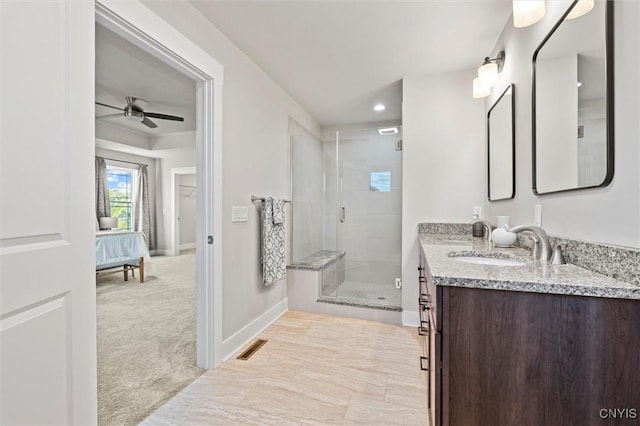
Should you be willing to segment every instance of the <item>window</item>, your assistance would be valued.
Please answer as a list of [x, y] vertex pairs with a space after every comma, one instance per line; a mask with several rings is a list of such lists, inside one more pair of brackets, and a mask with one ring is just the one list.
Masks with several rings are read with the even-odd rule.
[[387, 171], [388, 172], [370, 172], [370, 191], [379, 192], [390, 192], [390, 183], [391, 173]]
[[132, 230], [134, 225], [133, 216], [133, 183], [135, 179], [136, 171], [129, 169], [111, 166], [107, 165], [107, 174], [110, 200], [111, 210], [111, 216], [118, 219], [118, 229], [123, 230]]

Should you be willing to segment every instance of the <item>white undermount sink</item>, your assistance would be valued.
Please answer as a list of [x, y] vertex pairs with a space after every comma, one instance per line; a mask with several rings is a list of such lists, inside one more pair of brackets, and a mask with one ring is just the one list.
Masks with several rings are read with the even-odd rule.
[[497, 266], [524, 266], [525, 263], [519, 260], [513, 259], [499, 258], [478, 256], [452, 256], [451, 259], [457, 261], [468, 263], [477, 264]]

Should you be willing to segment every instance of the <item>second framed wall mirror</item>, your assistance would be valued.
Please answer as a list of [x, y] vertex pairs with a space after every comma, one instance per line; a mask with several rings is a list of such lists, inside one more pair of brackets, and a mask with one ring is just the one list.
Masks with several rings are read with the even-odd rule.
[[533, 190], [535, 195], [606, 186], [612, 181], [614, 169], [613, 92], [613, 0], [597, 0], [592, 9], [585, 14], [577, 13], [578, 0], [572, 3], [535, 51], [533, 57], [532, 126], [533, 148]]
[[515, 87], [511, 83], [501, 94], [489, 110], [487, 114], [487, 143], [488, 197], [489, 201], [495, 201], [515, 198]]

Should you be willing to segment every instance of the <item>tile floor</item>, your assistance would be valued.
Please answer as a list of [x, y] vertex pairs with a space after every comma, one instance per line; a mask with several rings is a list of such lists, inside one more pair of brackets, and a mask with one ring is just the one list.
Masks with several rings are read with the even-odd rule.
[[428, 425], [426, 401], [426, 376], [419, 369], [420, 342], [415, 329], [391, 324], [289, 311], [258, 337], [270, 340], [247, 361], [231, 359], [214, 370], [208, 371], [144, 421], [142, 425], [194, 424], [219, 425], [250, 425], [254, 424], [295, 425], [303, 424], [348, 425]]

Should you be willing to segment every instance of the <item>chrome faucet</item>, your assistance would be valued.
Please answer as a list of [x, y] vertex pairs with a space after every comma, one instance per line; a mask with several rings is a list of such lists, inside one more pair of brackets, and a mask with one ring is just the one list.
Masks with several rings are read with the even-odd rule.
[[546, 262], [550, 260], [552, 253], [552, 249], [546, 231], [539, 226], [527, 225], [519, 225], [511, 228], [507, 227], [507, 230], [514, 233], [527, 232], [533, 233], [536, 237], [540, 244], [540, 260]]
[[493, 226], [488, 220], [484, 219], [474, 219], [469, 223], [472, 224], [479, 222], [483, 224], [483, 229], [487, 229], [485, 234], [488, 241], [492, 241], [491, 233], [494, 228]]

